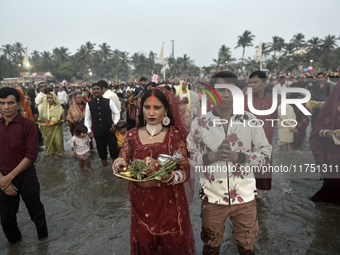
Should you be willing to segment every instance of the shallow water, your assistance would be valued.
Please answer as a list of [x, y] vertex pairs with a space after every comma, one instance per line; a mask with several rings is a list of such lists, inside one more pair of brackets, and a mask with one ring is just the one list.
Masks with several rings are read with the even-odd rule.
[[[3, 234], [0, 234], [0, 254], [114, 254], [121, 255], [130, 254], [129, 236], [130, 216], [130, 206], [127, 188], [127, 181], [118, 179], [113, 176], [110, 168], [102, 168], [97, 153], [93, 157], [92, 163], [93, 173], [80, 173], [77, 160], [69, 158], [70, 148], [67, 142], [71, 137], [68, 131], [68, 126], [64, 123], [65, 147], [66, 152], [64, 156], [47, 156], [43, 150], [40, 154], [36, 163], [36, 167], [41, 186], [41, 198], [45, 208], [49, 232], [49, 236], [46, 240], [38, 241], [34, 224], [30, 219], [24, 204], [21, 202], [18, 214], [18, 222], [24, 241], [15, 245], [10, 245]], [[304, 175], [305, 179], [293, 177], [288, 179], [286, 174], [274, 173], [272, 189], [264, 194], [264, 198], [258, 202], [259, 231], [255, 245], [256, 254], [340, 254], [340, 207], [328, 204], [316, 204], [308, 199], [321, 187], [322, 183], [318, 174]], [[273, 157], [274, 165], [283, 164], [295, 164], [314, 163], [307, 141], [300, 150], [296, 150], [290, 153], [281, 153], [275, 144]], [[198, 197], [198, 184], [196, 180], [196, 191], [194, 200], [190, 207], [191, 218], [196, 242], [197, 254], [202, 254], [203, 243], [200, 239], [200, 201]], [[226, 224], [226, 230], [221, 248], [221, 254], [237, 254], [236, 244], [232, 236], [232, 225], [229, 219]]]

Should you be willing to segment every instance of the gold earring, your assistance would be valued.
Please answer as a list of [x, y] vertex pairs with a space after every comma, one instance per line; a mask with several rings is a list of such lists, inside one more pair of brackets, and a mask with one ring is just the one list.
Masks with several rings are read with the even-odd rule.
[[166, 126], [170, 124], [170, 119], [167, 115], [167, 113], [166, 113], [162, 121], [162, 123], [165, 127]]

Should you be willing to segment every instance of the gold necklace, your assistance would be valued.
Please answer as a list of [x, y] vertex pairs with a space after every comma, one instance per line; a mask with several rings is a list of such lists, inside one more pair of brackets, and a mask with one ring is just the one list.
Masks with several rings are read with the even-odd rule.
[[153, 135], [150, 134], [145, 125], [145, 130], [149, 136], [149, 137], [152, 141], [153, 137], [154, 137], [158, 135], [162, 132], [163, 128], [162, 126], [162, 128], [159, 132]]

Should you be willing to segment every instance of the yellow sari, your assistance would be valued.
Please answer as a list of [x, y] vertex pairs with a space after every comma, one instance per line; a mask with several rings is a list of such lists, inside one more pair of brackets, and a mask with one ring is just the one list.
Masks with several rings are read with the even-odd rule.
[[[62, 126], [61, 124], [54, 124], [56, 125], [47, 126], [39, 125], [39, 128], [43, 136], [47, 153], [64, 153], [63, 135]], [[50, 120], [53, 118], [57, 119], [59, 121], [64, 110], [59, 100], [53, 92], [49, 92], [53, 96], [54, 102], [57, 104], [51, 108], [47, 100], [47, 95], [43, 100], [42, 106], [41, 110], [39, 114], [39, 118], [46, 118]]]

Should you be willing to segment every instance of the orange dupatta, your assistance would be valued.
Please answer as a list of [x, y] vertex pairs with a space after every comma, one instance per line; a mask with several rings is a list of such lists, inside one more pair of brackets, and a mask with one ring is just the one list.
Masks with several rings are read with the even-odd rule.
[[19, 93], [20, 97], [20, 101], [21, 105], [23, 108], [26, 115], [26, 118], [31, 119], [33, 122], [34, 120], [32, 112], [29, 101], [28, 100], [24, 98], [24, 93], [22, 89], [20, 88], [16, 88], [16, 89]]

